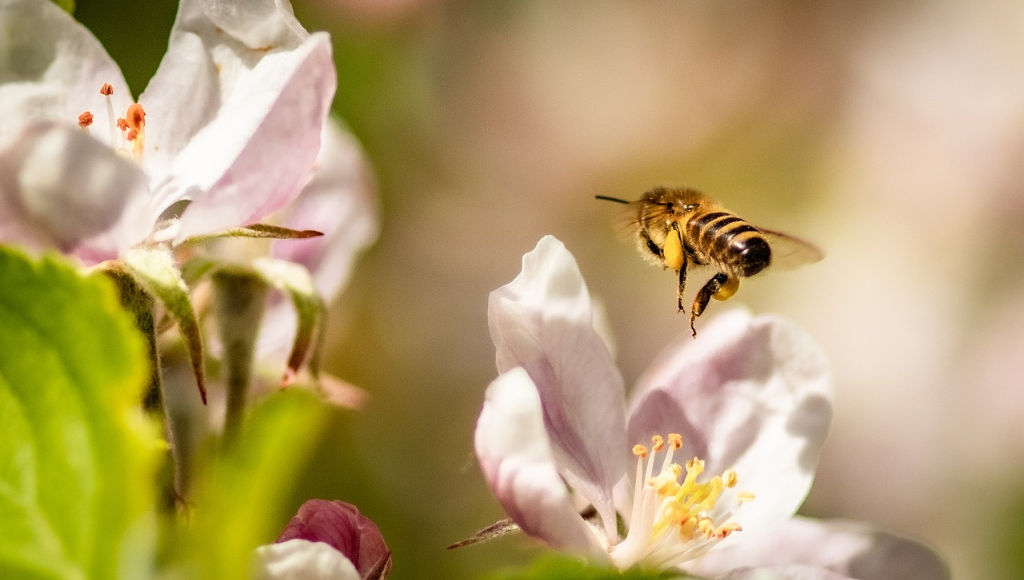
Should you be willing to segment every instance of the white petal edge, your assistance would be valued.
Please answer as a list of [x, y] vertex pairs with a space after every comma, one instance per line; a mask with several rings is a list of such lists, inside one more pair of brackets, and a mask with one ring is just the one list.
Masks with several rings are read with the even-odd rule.
[[684, 434], [684, 455], [698, 454], [707, 461], [707, 473], [716, 474], [732, 468], [739, 476], [738, 486], [724, 494], [726, 499], [740, 490], [754, 492], [757, 500], [744, 504], [734, 518], [746, 531], [729, 537], [722, 545], [741, 542], [747, 530], [767, 529], [791, 516], [803, 501], [812, 484], [820, 449], [826, 438], [832, 415], [832, 385], [827, 359], [815, 342], [794, 324], [779, 317], [767, 315], [752, 318], [746, 312], [736, 311], [715, 318], [694, 340], [687, 333], [663, 351], [639, 381], [630, 411], [630, 437], [643, 438], [654, 432], [678, 429]]
[[114, 258], [147, 235], [155, 219], [150, 210], [145, 176], [134, 163], [122, 158], [112, 150], [73, 127], [50, 122], [27, 126], [16, 143], [0, 153], [0, 197], [6, 210], [0, 220], [0, 238], [37, 248], [52, 247], [77, 256], [88, 265]]
[[869, 578], [873, 580], [944, 580], [950, 577], [949, 570], [936, 554], [925, 546], [912, 540], [874, 528], [864, 523], [842, 520], [817, 520], [809, 518], [795, 517], [770, 530], [756, 531], [748, 536], [743, 542], [726, 549], [712, 551], [693, 565], [692, 571], [704, 575], [724, 574], [736, 568], [799, 565], [828, 570], [834, 573], [855, 578]]
[[301, 539], [294, 539], [283, 542], [260, 546], [255, 550], [252, 567], [252, 578], [259, 580], [305, 580], [321, 578], [335, 580], [360, 580], [360, 575], [352, 562], [339, 551], [324, 542], [313, 542]]
[[587, 288], [574, 258], [560, 241], [552, 236], [544, 236], [532, 251], [523, 256], [522, 271], [512, 282], [492, 292], [489, 298], [489, 329], [497, 351], [496, 358], [499, 373], [515, 367], [524, 367], [536, 386], [544, 409], [545, 426], [563, 476], [578, 493], [593, 503], [603, 521], [607, 537], [614, 540], [616, 528], [613, 489], [626, 472], [625, 402], [623, 381], [605, 342], [595, 330], [593, 308]]
[[487, 389], [484, 403], [475, 430], [475, 449], [482, 472], [493, 493], [506, 512], [527, 534], [542, 540], [556, 549], [599, 558], [604, 554], [588, 526], [572, 507], [569, 493], [557, 469], [551, 447], [543, 424], [541, 402], [535, 386], [524, 369], [515, 368], [499, 376]]
[[[95, 116], [90, 133], [103, 143], [109, 145], [109, 134], [118, 116], [123, 116], [133, 100], [120, 69], [92, 33], [54, 3], [35, 0], [5, 0], [0, 3], [0, 103], [4, 103], [4, 113], [0, 118], [0, 149], [16, 139], [22, 128], [30, 123], [47, 120], [77, 128], [78, 116], [87, 110]], [[112, 85], [113, 119], [108, 117], [105, 97], [98, 92], [104, 83]]]

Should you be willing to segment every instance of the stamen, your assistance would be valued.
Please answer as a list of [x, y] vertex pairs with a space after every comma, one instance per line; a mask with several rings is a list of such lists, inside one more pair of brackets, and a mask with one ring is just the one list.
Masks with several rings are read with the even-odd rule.
[[109, 147], [116, 147], [116, 135], [114, 121], [114, 111], [111, 96], [113, 93], [113, 87], [108, 83], [104, 83], [100, 89], [100, 94], [105, 96], [108, 124], [108, 129]]
[[93, 121], [93, 116], [91, 112], [85, 110], [78, 118], [78, 123], [81, 128], [87, 132], [88, 132], [88, 127], [92, 125]]
[[[673, 567], [703, 554], [721, 540], [742, 529], [739, 523], [730, 521], [742, 503], [754, 500], [754, 494], [747, 492], [725, 492], [737, 486], [739, 476], [734, 470], [726, 470], [720, 475], [714, 475], [702, 483], [698, 482], [706, 467], [705, 461], [695, 456], [682, 465], [672, 462], [673, 453], [682, 448], [682, 436], [675, 432], [664, 437], [657, 435], [651, 438], [652, 446], [636, 445], [632, 450], [637, 459], [633, 504], [626, 537], [609, 550], [618, 567], [626, 568], [640, 562], [653, 567]], [[655, 458], [659, 451], [665, 451], [665, 458]], [[655, 459], [661, 468], [654, 474]]]
[[145, 123], [145, 112], [141, 105], [136, 103], [128, 107], [126, 117], [126, 121], [131, 128], [141, 131]]

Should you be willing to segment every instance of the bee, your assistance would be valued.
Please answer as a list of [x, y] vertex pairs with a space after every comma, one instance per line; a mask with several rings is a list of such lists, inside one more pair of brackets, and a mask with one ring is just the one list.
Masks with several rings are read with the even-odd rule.
[[688, 268], [707, 265], [717, 271], [697, 292], [690, 309], [690, 328], [695, 338], [695, 321], [705, 310], [711, 298], [726, 300], [736, 293], [741, 278], [754, 276], [770, 266], [789, 267], [820, 261], [824, 254], [810, 243], [783, 233], [756, 227], [730, 212], [709, 196], [695, 189], [658, 187], [647, 192], [638, 200], [634, 202], [598, 194], [597, 199], [630, 205], [633, 210], [630, 220], [640, 253], [651, 263], [675, 270], [678, 276], [678, 311], [684, 312], [683, 300]]

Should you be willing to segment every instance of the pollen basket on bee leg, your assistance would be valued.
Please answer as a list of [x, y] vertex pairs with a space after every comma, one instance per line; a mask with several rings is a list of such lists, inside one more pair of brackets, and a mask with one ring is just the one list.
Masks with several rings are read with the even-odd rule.
[[684, 261], [682, 242], [679, 233], [676, 229], [670, 229], [664, 243], [662, 250], [666, 266], [677, 271], [681, 269]]

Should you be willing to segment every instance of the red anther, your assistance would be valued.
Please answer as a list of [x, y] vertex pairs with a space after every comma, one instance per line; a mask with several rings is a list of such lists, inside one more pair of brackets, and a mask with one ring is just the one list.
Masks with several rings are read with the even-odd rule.
[[78, 118], [78, 123], [80, 127], [85, 128], [89, 126], [93, 123], [93, 116], [91, 112], [85, 110]]
[[111, 95], [113, 92], [113, 87], [108, 83], [104, 83], [101, 87], [100, 94], [107, 96]]

